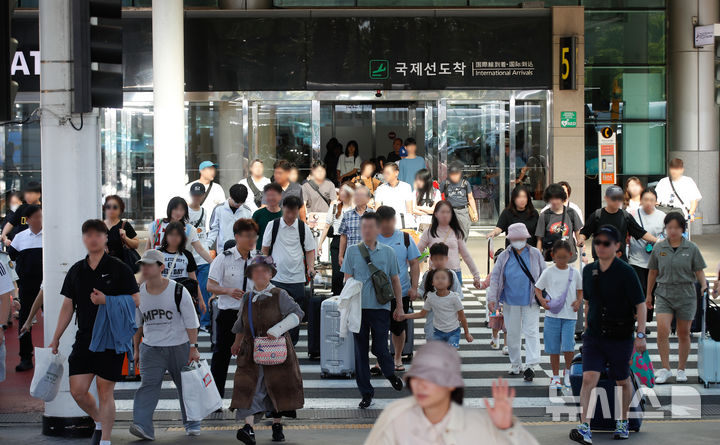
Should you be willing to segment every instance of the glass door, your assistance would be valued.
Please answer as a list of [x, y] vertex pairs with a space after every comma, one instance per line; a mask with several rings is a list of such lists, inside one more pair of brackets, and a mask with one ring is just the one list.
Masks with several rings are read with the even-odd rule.
[[500, 212], [504, 206], [510, 191], [508, 185], [513, 180], [508, 129], [510, 103], [506, 100], [472, 101], [451, 101], [441, 100], [439, 108], [440, 138], [440, 176], [443, 180], [447, 175], [446, 167], [455, 162], [463, 165], [463, 175], [471, 184], [478, 211], [480, 225], [494, 225]]

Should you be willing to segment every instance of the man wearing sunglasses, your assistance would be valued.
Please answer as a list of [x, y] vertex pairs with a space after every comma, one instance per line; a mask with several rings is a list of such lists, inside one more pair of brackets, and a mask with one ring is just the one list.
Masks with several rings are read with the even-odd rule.
[[[636, 239], [642, 239], [650, 243], [654, 243], [657, 241], [656, 237], [644, 230], [629, 213], [622, 208], [624, 194], [623, 189], [616, 185], [612, 185], [605, 191], [605, 198], [606, 206], [593, 212], [586, 220], [585, 226], [581, 230], [577, 242], [578, 247], [584, 247], [585, 241], [595, 233], [604, 225], [609, 225], [615, 227], [618, 231], [620, 235], [619, 240], [620, 244], [619, 248], [622, 253], [621, 258], [627, 262], [626, 247], [626, 240], [629, 235]], [[594, 259], [598, 259], [595, 249], [593, 245], [592, 254]]]
[[[592, 391], [599, 383], [601, 372], [607, 371], [608, 378], [613, 380], [616, 386], [622, 387], [622, 411], [614, 432], [614, 439], [628, 439], [628, 411], [633, 394], [633, 385], [630, 379], [630, 360], [634, 349], [640, 353], [646, 350], [645, 328], [646, 320], [645, 296], [637, 275], [630, 265], [615, 256], [622, 241], [619, 231], [613, 226], [603, 225], [593, 234], [593, 244], [598, 260], [583, 269], [583, 297], [588, 303], [585, 307], [586, 330], [583, 337], [582, 356], [583, 381], [580, 393], [581, 411], [581, 422], [570, 434], [570, 439], [583, 444], [592, 444], [592, 439], [587, 411]], [[594, 412], [596, 417], [602, 415], [602, 410], [598, 409]], [[637, 327], [634, 321], [637, 315]]]

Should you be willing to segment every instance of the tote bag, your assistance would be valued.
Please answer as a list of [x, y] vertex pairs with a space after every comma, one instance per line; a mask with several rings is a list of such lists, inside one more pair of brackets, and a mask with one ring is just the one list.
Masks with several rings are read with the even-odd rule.
[[182, 397], [188, 421], [200, 421], [210, 414], [222, 407], [222, 400], [206, 360], [202, 360], [199, 362], [194, 362], [182, 368], [181, 375]]

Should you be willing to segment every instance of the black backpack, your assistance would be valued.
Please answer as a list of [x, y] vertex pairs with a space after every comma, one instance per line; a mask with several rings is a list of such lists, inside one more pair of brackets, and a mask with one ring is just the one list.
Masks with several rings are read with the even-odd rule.
[[181, 305], [182, 295], [184, 287], [183, 285], [177, 282], [176, 283], [176, 284], [174, 292], [174, 298], [178, 314], [181, 314]]

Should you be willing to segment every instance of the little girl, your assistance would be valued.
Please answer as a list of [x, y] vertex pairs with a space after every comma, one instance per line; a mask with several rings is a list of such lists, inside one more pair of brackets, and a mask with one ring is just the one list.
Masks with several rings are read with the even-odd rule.
[[472, 342], [473, 338], [469, 331], [468, 324], [464, 312], [460, 294], [451, 291], [455, 274], [448, 269], [433, 269], [428, 272], [428, 279], [433, 285], [425, 287], [425, 302], [422, 310], [416, 313], [403, 315], [403, 319], [416, 319], [425, 317], [431, 310], [434, 314], [432, 322], [434, 327], [433, 340], [446, 342], [455, 348], [459, 348], [460, 334], [460, 324], [464, 328], [465, 338], [468, 342]]
[[[553, 245], [551, 252], [552, 257], [555, 264], [543, 271], [535, 286], [535, 291], [537, 298], [541, 305], [546, 310], [544, 321], [544, 342], [545, 352], [550, 355], [550, 359], [553, 376], [550, 383], [550, 389], [562, 389], [563, 384], [570, 387], [570, 365], [573, 359], [575, 344], [574, 336], [578, 310], [582, 299], [582, 277], [576, 268], [569, 267], [568, 263], [573, 254], [570, 244], [565, 240], [557, 240]], [[559, 378], [560, 352], [564, 355], [565, 364], [564, 383]], [[542, 293], [543, 289], [547, 293], [545, 298]]]

